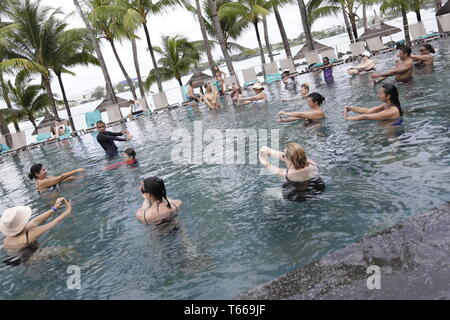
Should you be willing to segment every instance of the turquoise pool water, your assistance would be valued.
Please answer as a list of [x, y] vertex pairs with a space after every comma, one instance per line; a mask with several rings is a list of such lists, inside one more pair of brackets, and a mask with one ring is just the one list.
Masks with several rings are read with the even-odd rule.
[[[338, 66], [334, 70], [335, 84], [325, 85], [322, 75], [302, 75], [298, 81], [308, 81], [313, 89], [326, 96], [326, 118], [321, 125], [305, 127], [302, 123], [282, 124], [275, 122], [277, 111], [306, 109], [304, 102], [294, 101], [283, 104], [278, 99], [289, 94], [278, 83], [269, 87], [270, 106], [234, 107], [229, 103], [217, 112], [209, 112], [205, 109], [177, 109], [125, 124], [134, 136], [132, 143], [118, 144], [121, 150], [133, 145], [137, 152], [141, 167], [132, 170], [124, 168], [113, 171], [102, 171], [103, 167], [116, 161], [107, 161], [93, 134], [0, 158], [0, 210], [16, 205], [30, 205], [34, 212], [42, 212], [52, 205], [56, 195], [39, 198], [32, 182], [27, 177], [30, 166], [38, 162], [44, 163], [52, 175], [78, 167], [86, 168], [85, 178], [64, 184], [58, 194], [74, 201], [73, 214], [56, 228], [40, 239], [41, 248], [52, 257], [39, 260], [28, 266], [12, 267], [0, 264], [1, 299], [210, 299], [229, 298], [321, 257], [326, 254], [396, 222], [422, 212], [449, 200], [450, 182], [449, 84], [450, 44], [449, 39], [432, 43], [438, 50], [434, 73], [416, 71], [414, 83], [399, 85], [402, 105], [405, 111], [404, 124], [401, 128], [387, 128], [375, 122], [346, 122], [342, 116], [343, 105], [375, 106], [378, 102], [376, 89], [366, 76], [350, 78], [345, 72], [349, 65]], [[320, 164], [321, 176], [326, 184], [326, 191], [316, 199], [300, 203], [289, 202], [280, 197], [281, 180], [271, 176], [260, 176], [260, 164], [221, 165], [177, 164], [170, 159], [175, 143], [170, 138], [175, 129], [185, 128], [192, 132], [194, 120], [202, 121], [203, 128], [226, 129], [245, 128], [280, 129], [280, 146], [289, 141], [296, 141], [303, 145], [309, 157]], [[157, 174], [165, 179], [169, 196], [185, 202], [175, 222], [160, 228], [140, 225], [134, 217], [143, 200], [137, 186], [142, 178]], [[70, 264], [81, 267], [81, 290], [69, 290], [66, 285]], [[393, 54], [375, 58], [380, 70], [393, 66]]]

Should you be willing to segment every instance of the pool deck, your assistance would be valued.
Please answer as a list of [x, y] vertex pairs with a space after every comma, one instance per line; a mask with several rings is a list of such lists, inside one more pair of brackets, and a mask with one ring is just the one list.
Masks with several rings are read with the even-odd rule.
[[[234, 299], [295, 300], [335, 300], [358, 299], [362, 300], [381, 299], [450, 299], [450, 202], [439, 207], [371, 235], [367, 236], [360, 241], [327, 255], [320, 260], [288, 273], [270, 282], [239, 295]], [[369, 290], [367, 285], [368, 279], [373, 273], [367, 274], [367, 268], [371, 265], [376, 265], [380, 267], [381, 288]]]

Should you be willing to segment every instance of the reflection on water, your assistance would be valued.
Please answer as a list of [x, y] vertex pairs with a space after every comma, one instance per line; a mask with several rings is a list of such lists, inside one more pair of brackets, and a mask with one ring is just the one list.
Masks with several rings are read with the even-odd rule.
[[[348, 64], [333, 68], [334, 84], [325, 84], [321, 75], [303, 75], [298, 77], [298, 83], [310, 82], [311, 92], [317, 91], [325, 96], [325, 119], [318, 124], [305, 126], [302, 122], [283, 124], [276, 122], [279, 110], [308, 110], [305, 99], [281, 103], [280, 98], [292, 96], [281, 83], [275, 83], [268, 88], [269, 105], [234, 106], [226, 100], [223, 108], [209, 112], [205, 106], [175, 109], [127, 123], [127, 127], [135, 138], [131, 143], [119, 143], [120, 151], [130, 146], [135, 148], [140, 165], [137, 169], [121, 168], [111, 171], [101, 170], [118, 160], [107, 161], [95, 138], [95, 134], [87, 134], [72, 140], [44, 146], [12, 156], [0, 158], [0, 210], [17, 205], [30, 205], [35, 213], [44, 212], [53, 204], [57, 196], [63, 196], [73, 201], [73, 213], [55, 229], [39, 240], [40, 248], [52, 258], [37, 259], [32, 265], [18, 267], [0, 266], [2, 285], [1, 298], [18, 299], [92, 299], [125, 298], [129, 299], [228, 298], [312, 261], [369, 233], [448, 201], [450, 174], [450, 145], [448, 107], [450, 44], [446, 40], [435, 43], [438, 50], [434, 73], [416, 74], [414, 83], [398, 85], [405, 116], [403, 126], [395, 127], [373, 122], [346, 122], [341, 115], [345, 104], [368, 107], [377, 105], [377, 88], [367, 75], [350, 77], [346, 73]], [[239, 128], [280, 129], [280, 149], [289, 141], [296, 141], [304, 147], [309, 157], [320, 165], [320, 175], [326, 187], [320, 195], [300, 203], [284, 200], [282, 190], [283, 181], [276, 177], [260, 175], [260, 165], [219, 165], [177, 164], [171, 161], [171, 152], [175, 143], [170, 137], [174, 130], [184, 128], [192, 133], [196, 120], [201, 120], [204, 132], [209, 128], [221, 130]], [[165, 179], [168, 196], [183, 200], [183, 206], [175, 220], [160, 226], [142, 226], [134, 216], [143, 199], [137, 187], [142, 179], [155, 174]], [[34, 183], [26, 178], [30, 165], [42, 161], [52, 176], [77, 167], [86, 168], [85, 178], [63, 184], [59, 193], [38, 197]], [[66, 288], [68, 265], [78, 265], [81, 269], [82, 289], [73, 291]], [[388, 55], [376, 57], [378, 71], [391, 68], [394, 62]], [[125, 129], [124, 125], [118, 125], [115, 130]]]

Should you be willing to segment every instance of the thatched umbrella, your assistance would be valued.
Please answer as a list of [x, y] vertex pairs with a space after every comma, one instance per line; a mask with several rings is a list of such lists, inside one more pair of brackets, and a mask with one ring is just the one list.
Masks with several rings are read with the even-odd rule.
[[[100, 110], [98, 111], [102, 112], [106, 111], [107, 108], [115, 105], [115, 104], [110, 97], [105, 97], [105, 99], [97, 106], [95, 110]], [[129, 107], [130, 105], [129, 101], [123, 98], [119, 97], [117, 97], [117, 101], [119, 106], [119, 108]]]
[[450, 13], [450, 0], [448, 1], [436, 12], [436, 16], [444, 15], [445, 14]]
[[396, 27], [380, 22], [381, 23], [369, 25], [368, 29], [359, 37], [360, 40], [364, 40], [376, 37], [384, 37], [389, 36], [395, 33], [401, 32], [402, 30]]
[[193, 88], [202, 87], [204, 83], [208, 82], [206, 81], [211, 81], [212, 78], [213, 77], [199, 71], [196, 71], [192, 76], [187, 82], [186, 85], [191, 81], [193, 82], [192, 85]]
[[[325, 45], [314, 40], [313, 39], [314, 51], [315, 51], [319, 53], [323, 51], [329, 50], [334, 48]], [[310, 51], [307, 46], [306, 44], [305, 44], [294, 57], [294, 60], [297, 60], [305, 58], [305, 53], [309, 52]]]
[[48, 113], [46, 113], [43, 120], [41, 121], [37, 127], [38, 128], [33, 131], [32, 135], [36, 135], [37, 133], [37, 129], [41, 129], [47, 127], [54, 128], [55, 126], [55, 122], [58, 121], [67, 121], [68, 120], [58, 119], [52, 114]]

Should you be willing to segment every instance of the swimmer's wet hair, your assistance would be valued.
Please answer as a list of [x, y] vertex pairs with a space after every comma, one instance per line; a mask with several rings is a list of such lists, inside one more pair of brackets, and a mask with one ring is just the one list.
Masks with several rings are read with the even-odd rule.
[[158, 201], [162, 201], [164, 199], [166, 200], [168, 208], [172, 208], [171, 207], [170, 203], [167, 198], [165, 185], [163, 180], [159, 178], [154, 176], [155, 177], [150, 177], [145, 179], [143, 183], [143, 192], [146, 193], [153, 195]]
[[435, 49], [429, 44], [428, 43], [420, 45], [425, 48], [425, 49], [431, 53], [435, 53]]
[[306, 154], [303, 148], [298, 144], [294, 142], [290, 142], [286, 144], [285, 149], [285, 153], [286, 157], [293, 165], [296, 170], [302, 169], [306, 167], [308, 164], [308, 162]]
[[407, 54], [410, 55], [411, 55], [412, 50], [411, 47], [405, 45], [401, 45], [403, 46], [400, 46], [398, 50], [402, 51]]
[[29, 173], [28, 176], [31, 180], [36, 179], [36, 175], [42, 170], [43, 165], [40, 163], [36, 164], [34, 164], [31, 168]]
[[314, 92], [310, 94], [306, 97], [313, 99], [312, 100], [315, 102], [319, 104], [319, 106], [322, 105], [325, 100], [325, 97], [324, 97], [320, 94], [316, 92]]
[[389, 95], [389, 98], [392, 104], [398, 108], [401, 118], [403, 116], [403, 112], [401, 108], [401, 105], [399, 99], [399, 95], [398, 90], [396, 86], [390, 83], [384, 83], [382, 86], [382, 87], [384, 91], [385, 95]]
[[104, 122], [100, 120], [101, 121], [97, 121], [96, 123], [96, 127], [97, 126], [100, 124], [106, 124]]
[[134, 149], [132, 148], [128, 148], [123, 152], [126, 154], [130, 157], [132, 157], [134, 160], [136, 156], [136, 153]]

